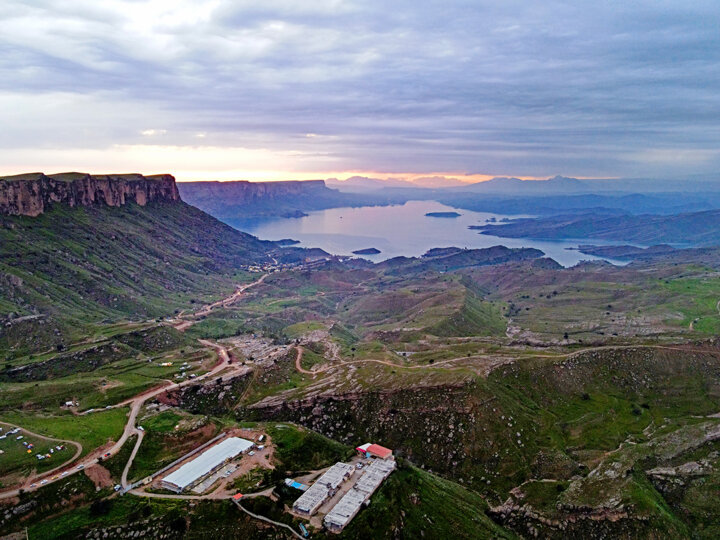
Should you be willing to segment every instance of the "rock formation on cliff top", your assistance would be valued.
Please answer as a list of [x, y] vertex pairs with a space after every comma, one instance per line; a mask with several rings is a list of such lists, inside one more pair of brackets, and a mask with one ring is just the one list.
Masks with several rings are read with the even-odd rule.
[[48, 175], [41, 173], [29, 173], [15, 176], [0, 177], [0, 213], [14, 215], [39, 216], [54, 203], [61, 203], [72, 207], [102, 204], [110, 206], [120, 206], [132, 201], [143, 206], [150, 202], [171, 202], [180, 200], [180, 196], [173, 176], [168, 174], [148, 176], [137, 174], [122, 174], [92, 175], [84, 173], [67, 173]]

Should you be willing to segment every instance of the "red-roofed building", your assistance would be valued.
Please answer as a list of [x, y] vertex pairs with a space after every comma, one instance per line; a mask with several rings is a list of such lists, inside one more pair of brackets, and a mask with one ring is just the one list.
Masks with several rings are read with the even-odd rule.
[[366, 450], [365, 452], [368, 457], [376, 457], [382, 459], [391, 459], [393, 456], [393, 452], [389, 449], [384, 447], [377, 444], [371, 444]]

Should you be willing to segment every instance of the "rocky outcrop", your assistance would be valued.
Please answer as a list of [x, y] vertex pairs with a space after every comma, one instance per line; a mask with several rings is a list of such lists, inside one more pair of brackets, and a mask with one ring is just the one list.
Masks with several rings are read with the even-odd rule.
[[267, 182], [223, 181], [180, 182], [178, 187], [184, 201], [222, 220], [230, 220], [231, 224], [238, 225], [234, 220], [242, 220], [272, 217], [304, 217], [310, 211], [349, 206], [363, 206], [369, 204], [388, 204], [385, 200], [376, 196], [341, 193], [336, 190], [328, 188], [323, 180], [310, 180], [306, 181], [273, 181]]
[[53, 175], [46, 175], [42, 173], [31, 173], [18, 176], [0, 177], [0, 213], [11, 215], [37, 216], [43, 213], [56, 203], [63, 204], [73, 207], [98, 205], [119, 206], [133, 202], [142, 206], [152, 202], [173, 202], [181, 199], [173, 176], [167, 174], [150, 176], [144, 176], [139, 174], [93, 175], [82, 173], [68, 173]]
[[230, 200], [237, 204], [248, 204], [262, 200], [300, 196], [329, 191], [323, 180], [310, 180], [306, 181], [281, 181], [263, 182], [233, 181], [221, 182], [217, 181], [189, 182], [181, 182], [180, 188], [186, 200], [192, 204], [208, 199], [219, 199]]

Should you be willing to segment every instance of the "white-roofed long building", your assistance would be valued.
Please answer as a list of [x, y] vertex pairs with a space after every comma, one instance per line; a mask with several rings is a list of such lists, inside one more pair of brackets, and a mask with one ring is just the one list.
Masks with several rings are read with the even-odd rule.
[[327, 499], [331, 497], [337, 490], [339, 486], [352, 476], [355, 470], [353, 466], [342, 462], [338, 462], [329, 469], [294, 502], [293, 508], [296, 512], [306, 515], [313, 515]]
[[161, 482], [161, 486], [175, 492], [181, 492], [195, 484], [233, 458], [249, 450], [254, 444], [250, 441], [236, 437], [231, 437], [210, 448], [166, 477]]
[[363, 505], [381, 484], [392, 472], [396, 467], [395, 460], [377, 460], [368, 466], [352, 488], [338, 502], [325, 517], [323, 521], [330, 532], [340, 532], [355, 516]]

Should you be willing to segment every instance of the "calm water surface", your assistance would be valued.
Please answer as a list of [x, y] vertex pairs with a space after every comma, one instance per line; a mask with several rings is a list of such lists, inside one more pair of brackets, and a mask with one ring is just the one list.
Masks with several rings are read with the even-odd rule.
[[[411, 201], [403, 205], [351, 208], [338, 208], [312, 212], [308, 216], [299, 218], [283, 218], [243, 224], [237, 228], [267, 240], [278, 240], [288, 238], [299, 240], [301, 247], [319, 247], [330, 253], [340, 255], [352, 255], [353, 251], [373, 247], [381, 250], [381, 254], [363, 256], [376, 262], [398, 256], [419, 256], [431, 248], [452, 246], [472, 248], [482, 248], [501, 245], [513, 248], [524, 247], [537, 248], [564, 266], [571, 266], [582, 260], [595, 260], [600, 258], [565, 249], [583, 244], [603, 244], [599, 241], [582, 239], [559, 241], [549, 241], [503, 238], [482, 234], [475, 230], [467, 229], [469, 225], [485, 224], [488, 219], [515, 218], [519, 217], [455, 209], [433, 201]], [[424, 216], [427, 212], [448, 212], [455, 211], [462, 215], [457, 218], [441, 218]], [[625, 264], [612, 260], [616, 264]]]

